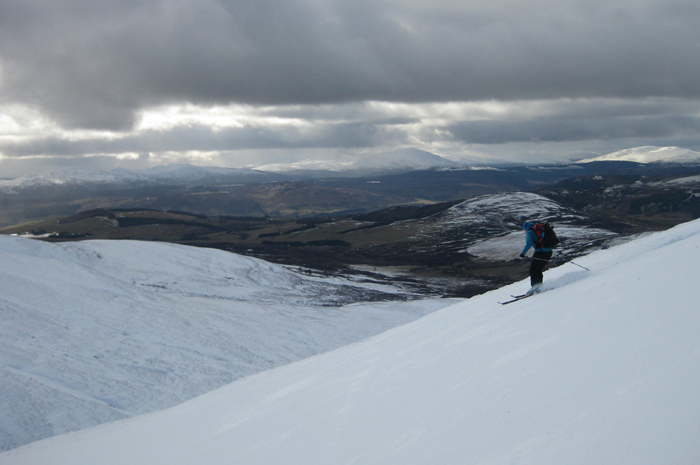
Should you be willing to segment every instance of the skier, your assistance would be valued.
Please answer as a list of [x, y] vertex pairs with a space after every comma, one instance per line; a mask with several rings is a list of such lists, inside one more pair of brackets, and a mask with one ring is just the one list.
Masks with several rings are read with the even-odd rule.
[[539, 247], [537, 235], [534, 229], [536, 223], [530, 222], [525, 222], [523, 228], [526, 232], [526, 244], [520, 255], [521, 259], [525, 257], [530, 248], [534, 248], [534, 253], [529, 272], [531, 284], [531, 289], [527, 292], [530, 294], [537, 292], [541, 286], [543, 281], [543, 271], [547, 264], [551, 258], [553, 253], [551, 248]]

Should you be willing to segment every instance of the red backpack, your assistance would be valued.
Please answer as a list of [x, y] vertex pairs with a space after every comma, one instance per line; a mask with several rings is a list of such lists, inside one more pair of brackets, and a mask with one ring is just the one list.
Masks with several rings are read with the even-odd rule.
[[557, 236], [552, 227], [548, 222], [534, 224], [536, 225], [533, 227], [537, 237], [537, 243], [536, 248], [556, 248], [560, 241]]

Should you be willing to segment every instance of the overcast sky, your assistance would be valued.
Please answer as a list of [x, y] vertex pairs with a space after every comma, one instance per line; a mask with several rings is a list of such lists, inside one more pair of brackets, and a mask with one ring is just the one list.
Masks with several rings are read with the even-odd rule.
[[519, 162], [566, 160], [644, 145], [676, 145], [700, 151], [700, 3], [696, 0], [461, 0], [248, 0], [0, 0], [0, 178], [69, 167], [87, 168], [145, 167], [179, 161], [232, 167], [317, 157], [328, 158], [414, 147], [459, 161], [509, 160]]

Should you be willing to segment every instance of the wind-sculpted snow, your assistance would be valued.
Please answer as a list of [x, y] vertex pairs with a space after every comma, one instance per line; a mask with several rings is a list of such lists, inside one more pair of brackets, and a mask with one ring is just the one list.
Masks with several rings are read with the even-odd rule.
[[41, 438], [171, 406], [244, 376], [339, 347], [417, 318], [449, 303], [438, 300], [405, 302], [407, 296], [388, 286], [311, 276], [259, 260], [216, 250], [193, 248], [169, 244], [128, 241], [88, 241], [77, 243], [52, 244], [16, 237], [0, 236], [0, 416], [0, 448], [7, 449]]
[[329, 464], [592, 465], [694, 465], [700, 462], [700, 337], [700, 287], [696, 284], [700, 259], [700, 219], [577, 259], [590, 272], [570, 263], [545, 272], [545, 292], [504, 307], [497, 303], [530, 287], [524, 281], [466, 300], [366, 340], [324, 354], [251, 376], [169, 409], [34, 443], [0, 455], [2, 465], [147, 464], [151, 465], [232, 464]]

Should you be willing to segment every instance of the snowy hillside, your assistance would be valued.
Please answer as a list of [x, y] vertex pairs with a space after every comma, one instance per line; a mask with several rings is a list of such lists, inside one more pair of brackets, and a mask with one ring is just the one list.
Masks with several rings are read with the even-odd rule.
[[581, 160], [576, 163], [585, 163], [603, 161], [624, 161], [640, 163], [665, 163], [688, 164], [700, 164], [700, 152], [690, 150], [677, 147], [663, 147], [646, 146], [627, 149], [598, 157]]
[[440, 247], [453, 245], [474, 256], [487, 259], [508, 261], [518, 256], [524, 242], [522, 226], [525, 221], [548, 221], [554, 225], [561, 242], [557, 256], [577, 255], [583, 250], [590, 250], [591, 246], [603, 244], [619, 236], [615, 233], [601, 228], [591, 227], [591, 219], [574, 210], [567, 208], [556, 202], [537, 194], [524, 192], [509, 193], [486, 195], [467, 200], [450, 208], [446, 211], [421, 221], [420, 236], [431, 238]]
[[[0, 381], [0, 450], [12, 448], [41, 438], [175, 405], [242, 377], [347, 344], [413, 320], [449, 303], [443, 300], [405, 301], [405, 293], [387, 286], [308, 276], [270, 263], [225, 252], [166, 244], [129, 241], [88, 241], [77, 243], [51, 244], [18, 237], [0, 236]], [[350, 304], [369, 300], [385, 301], [371, 304]]]
[[[692, 176], [685, 176], [668, 180], [661, 181], [649, 183], [653, 186], [664, 187], [675, 187], [680, 186], [693, 188], [697, 188], [700, 184], [700, 175], [696, 175]], [[693, 194], [697, 196], [699, 194]]]
[[464, 301], [364, 341], [255, 375], [166, 410], [42, 441], [0, 455], [2, 465], [192, 464], [382, 464], [655, 465], [694, 465], [700, 462], [700, 318], [697, 276], [700, 259], [700, 221], [695, 221], [578, 259], [590, 272], [570, 264], [545, 272], [546, 292], [504, 307], [497, 303], [527, 289], [525, 281]]

